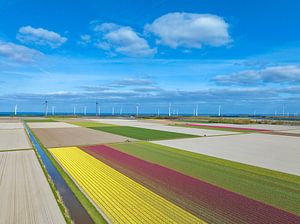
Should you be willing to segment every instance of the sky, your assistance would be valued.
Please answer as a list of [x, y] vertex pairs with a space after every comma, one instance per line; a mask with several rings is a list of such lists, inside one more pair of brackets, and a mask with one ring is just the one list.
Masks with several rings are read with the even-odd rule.
[[198, 114], [216, 114], [220, 104], [223, 114], [293, 114], [300, 113], [300, 2], [296, 0], [239, 1], [235, 0], [156, 0], [152, 1], [114, 0], [99, 1], [91, 0], [55, 0], [49, 1], [27, 0], [0, 0], [0, 111], [12, 111], [17, 103], [19, 111], [43, 111], [45, 101], [58, 112], [73, 112], [75, 107], [77, 113], [82, 113], [85, 106], [90, 113], [95, 112], [95, 102], [99, 102], [102, 111], [109, 113], [114, 109], [115, 113], [134, 113], [138, 104], [140, 113], [167, 113], [170, 103], [172, 112], [193, 113], [198, 104]]

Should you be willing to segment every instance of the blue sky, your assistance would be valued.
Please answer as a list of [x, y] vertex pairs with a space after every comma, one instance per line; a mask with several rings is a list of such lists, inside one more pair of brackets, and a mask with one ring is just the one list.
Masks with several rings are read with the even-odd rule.
[[162, 113], [167, 111], [170, 102], [173, 109], [181, 113], [192, 113], [198, 103], [200, 113], [216, 113], [218, 105], [222, 105], [222, 113], [282, 113], [283, 108], [291, 114], [300, 112], [300, 2], [295, 0], [283, 1], [244, 1], [190, 0], [134, 1], [130, 0], [118, 1], [65, 1], [37, 1], [0, 0], [0, 111], [12, 111], [16, 103], [20, 111], [43, 111], [43, 101], [48, 100], [50, 105], [55, 107], [56, 111], [72, 112], [74, 106], [81, 112], [86, 105], [89, 112], [93, 112], [95, 102], [99, 101], [104, 112], [110, 112], [114, 106], [116, 112], [122, 107], [124, 112], [133, 112], [139, 103], [141, 112], [154, 112], [159, 108]]

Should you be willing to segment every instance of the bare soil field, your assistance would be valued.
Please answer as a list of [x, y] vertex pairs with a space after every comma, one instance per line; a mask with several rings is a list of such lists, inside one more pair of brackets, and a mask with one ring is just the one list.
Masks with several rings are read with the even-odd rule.
[[300, 162], [299, 164], [300, 152], [299, 148], [300, 142], [300, 138], [296, 137], [274, 135], [262, 134], [243, 134], [241, 135], [221, 136], [204, 138], [182, 139], [173, 140], [155, 141], [154, 143], [185, 150], [220, 158], [265, 168], [279, 171], [300, 176]]
[[11, 117], [0, 117], [0, 123], [15, 123], [20, 122], [20, 119], [19, 118]]
[[300, 126], [299, 129], [291, 130], [279, 131], [282, 133], [288, 133], [299, 134], [300, 136]]
[[64, 218], [60, 210], [40, 165], [33, 150], [26, 150], [28, 151], [8, 152], [0, 152], [0, 199], [1, 203], [0, 210], [0, 223], [7, 224], [25, 223], [38, 224], [57, 224], [66, 223]]
[[220, 126], [238, 128], [242, 128], [259, 129], [275, 131], [286, 130], [300, 129], [300, 127], [298, 126], [279, 125], [259, 124], [234, 124], [216, 123], [200, 123], [186, 122], [182, 122], [184, 123], [199, 124], [213, 126]]
[[200, 136], [207, 136], [222, 135], [237, 134], [234, 132], [214, 130], [213, 130], [190, 128], [171, 126], [155, 123], [139, 121], [135, 120], [115, 119], [90, 119], [88, 120], [92, 121], [109, 124], [119, 125], [124, 126], [128, 126], [155, 130], [166, 131], [171, 132], [188, 134]]
[[31, 123], [29, 122], [27, 123], [30, 128], [47, 128], [45, 129], [52, 128], [73, 128], [80, 127], [72, 124], [71, 124], [63, 122], [33, 122]]
[[23, 124], [19, 122], [13, 122], [7, 121], [9, 122], [0, 122], [0, 130], [15, 129], [23, 129]]
[[45, 147], [59, 147], [70, 146], [85, 145], [102, 144], [118, 142], [124, 142], [128, 140], [133, 141], [133, 139], [112, 134], [105, 132], [79, 127], [74, 128], [44, 128], [32, 129], [37, 136]]
[[27, 149], [32, 148], [24, 129], [11, 129], [1, 130], [0, 128], [0, 151], [3, 150], [10, 150], [23, 149]]

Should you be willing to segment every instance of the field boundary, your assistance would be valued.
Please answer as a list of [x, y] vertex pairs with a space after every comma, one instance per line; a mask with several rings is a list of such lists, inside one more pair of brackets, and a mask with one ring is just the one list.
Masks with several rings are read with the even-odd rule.
[[[50, 176], [47, 171], [35, 147], [30, 138], [29, 134], [25, 128], [24, 127], [27, 136], [29, 140], [31, 145], [32, 145], [32, 149], [30, 150], [33, 150], [35, 154], [42, 169], [48, 183], [59, 207], [63, 215], [66, 222], [66, 223], [71, 224], [73, 224], [73, 222], [69, 214], [69, 212], [64, 203]], [[22, 124], [26, 125], [25, 123]], [[27, 127], [29, 128], [28, 125]], [[23, 151], [25, 150], [20, 150]]]
[[[80, 189], [83, 194], [87, 197], [97, 210], [103, 217], [107, 222], [107, 223], [111, 224], [111, 221], [109, 219], [101, 209], [96, 204], [91, 198], [82, 188], [70, 174], [65, 168], [57, 159], [58, 158], [55, 158], [53, 154], [49, 149], [50, 153], [56, 161], [62, 168], [67, 175], [69, 175], [69, 176], [77, 187]], [[76, 146], [73, 147], [75, 147], [81, 150], [82, 150], [82, 149]], [[60, 148], [66, 148], [64, 147], [57, 147]]]
[[51, 154], [46, 148], [40, 141], [32, 130], [27, 126], [42, 148], [49, 159], [55, 167], [66, 183], [77, 199], [83, 207], [87, 212], [93, 221], [97, 224], [107, 224], [106, 220], [102, 217], [98, 211], [90, 201], [85, 196], [73, 181], [70, 177], [56, 161]]

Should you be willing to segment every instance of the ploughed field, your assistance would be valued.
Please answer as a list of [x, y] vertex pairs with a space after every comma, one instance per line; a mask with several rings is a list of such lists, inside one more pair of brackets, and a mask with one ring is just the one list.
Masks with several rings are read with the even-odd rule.
[[27, 149], [31, 148], [31, 146], [27, 137], [24, 128], [23, 130], [23, 125], [21, 122], [14, 120], [4, 120], [0, 121], [0, 151], [13, 150], [23, 149]]
[[43, 223], [48, 224], [56, 224], [65, 223], [65, 220], [60, 210], [45, 176], [33, 150], [22, 150], [24, 151], [0, 152], [0, 208], [0, 223], [6, 224], [27, 223], [34, 223], [38, 224]]

